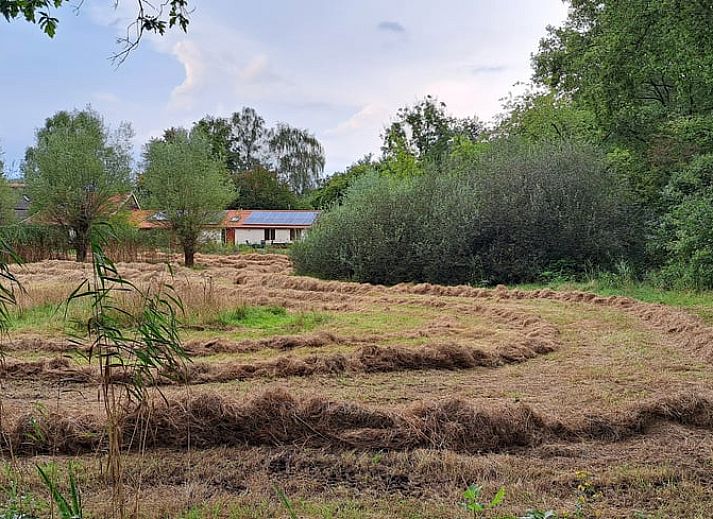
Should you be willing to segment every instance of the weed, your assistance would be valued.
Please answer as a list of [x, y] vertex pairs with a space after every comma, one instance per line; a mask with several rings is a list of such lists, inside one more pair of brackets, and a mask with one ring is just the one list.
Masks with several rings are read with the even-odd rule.
[[3, 468], [4, 477], [8, 480], [8, 484], [0, 487], [0, 492], [2, 496], [2, 500], [0, 500], [0, 519], [35, 519], [40, 512], [44, 512], [41, 502], [34, 497], [31, 493], [21, 491], [17, 469], [9, 464], [5, 464]]
[[525, 515], [518, 519], [556, 519], [557, 517], [554, 511], [550, 510], [549, 511], [533, 510], [529, 510]]
[[273, 485], [273, 488], [277, 495], [281, 503], [289, 515], [290, 519], [298, 519], [298, 516], [293, 505], [291, 500], [281, 488], [276, 485]]
[[60, 515], [60, 519], [84, 519], [83, 510], [79, 491], [73, 469], [71, 462], [68, 466], [69, 488], [69, 500], [62, 494], [57, 485], [57, 480], [56, 467], [52, 462], [43, 466], [37, 465], [37, 469], [43, 482], [47, 488], [54, 504], [56, 505]]
[[472, 513], [473, 518], [477, 518], [482, 517], [483, 512], [490, 510], [498, 506], [503, 500], [505, 496], [505, 488], [501, 487], [490, 501], [481, 502], [482, 486], [475, 484], [470, 484], [463, 494], [464, 501], [460, 504], [464, 509]]
[[589, 517], [593, 515], [593, 504], [601, 497], [601, 493], [597, 490], [592, 478], [591, 474], [585, 471], [579, 471], [576, 473], [577, 487], [577, 499], [575, 507], [575, 517], [580, 518]]

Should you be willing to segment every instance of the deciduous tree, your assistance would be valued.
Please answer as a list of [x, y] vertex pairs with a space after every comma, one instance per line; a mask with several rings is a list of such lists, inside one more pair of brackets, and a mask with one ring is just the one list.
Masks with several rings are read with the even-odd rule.
[[306, 130], [295, 128], [285, 124], [281, 124], [274, 130], [270, 143], [270, 149], [272, 153], [276, 171], [283, 180], [288, 183], [294, 192], [301, 195], [310, 189], [316, 187], [318, 180], [324, 169], [325, 160], [323, 147], [316, 137]]
[[96, 223], [107, 218], [118, 209], [116, 195], [127, 192], [130, 188], [131, 160], [130, 140], [132, 133], [129, 124], [122, 124], [115, 132], [105, 125], [99, 114], [89, 108], [84, 110], [71, 112], [62, 111], [49, 118], [36, 134], [36, 144], [28, 149], [22, 169], [27, 183], [27, 191], [32, 202], [31, 209], [37, 219], [66, 228], [75, 248], [77, 261], [85, 261], [92, 230]]
[[420, 161], [427, 160], [439, 162], [445, 157], [453, 144], [459, 139], [476, 140], [482, 129], [481, 123], [475, 118], [457, 118], [448, 114], [446, 104], [431, 96], [427, 96], [415, 105], [401, 108], [397, 113], [396, 118], [384, 132], [382, 151], [387, 160], [406, 154]]
[[144, 155], [145, 171], [142, 177], [143, 185], [148, 194], [149, 205], [159, 211], [160, 217], [156, 222], [161, 222], [175, 234], [183, 249], [186, 266], [191, 267], [194, 263], [194, 256], [200, 244], [199, 239], [201, 232], [206, 226], [219, 220], [222, 209], [235, 198], [236, 192], [222, 161], [212, 155], [210, 143], [206, 135], [199, 130], [189, 131], [178, 129], [170, 140], [152, 140], [146, 147]]
[[323, 147], [313, 134], [306, 130], [296, 128], [286, 124], [269, 127], [261, 116], [252, 108], [246, 107], [229, 118], [204, 117], [194, 125], [208, 136], [214, 156], [222, 159], [230, 172], [234, 174], [261, 169], [273, 172], [297, 194], [301, 194], [317, 185], [318, 180], [323, 171], [325, 162]]
[[276, 174], [258, 166], [253, 169], [234, 174], [233, 178], [238, 191], [238, 196], [229, 206], [233, 209], [296, 209], [300, 204], [298, 197], [291, 191], [287, 185], [278, 178]]

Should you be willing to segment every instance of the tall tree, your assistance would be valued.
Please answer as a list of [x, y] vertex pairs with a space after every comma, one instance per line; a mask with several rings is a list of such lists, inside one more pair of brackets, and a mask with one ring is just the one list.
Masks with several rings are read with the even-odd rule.
[[693, 114], [713, 110], [713, 101], [710, 94], [713, 81], [713, 3], [703, 0], [630, 0], [626, 2], [615, 0], [570, 0], [571, 10], [563, 27], [548, 27], [548, 36], [541, 41], [539, 53], [534, 57], [535, 80], [589, 103], [604, 124], [623, 125], [614, 129], [634, 138], [640, 133], [635, 120], [627, 121], [633, 114], [646, 112], [650, 118], [670, 114]]
[[504, 113], [499, 116], [495, 128], [491, 133], [497, 137], [516, 137], [532, 142], [544, 142], [567, 141], [597, 143], [601, 141], [600, 129], [592, 112], [575, 104], [572, 100], [564, 96], [558, 96], [553, 92], [529, 91], [521, 95], [507, 99], [504, 104]]
[[196, 123], [196, 126], [206, 133], [210, 139], [214, 154], [223, 158], [231, 172], [241, 172], [248, 171], [257, 167], [264, 167], [268, 164], [270, 151], [269, 142], [273, 131], [266, 126], [265, 120], [252, 108], [245, 107], [240, 111], [235, 113], [229, 118], [219, 118], [207, 116]]
[[307, 130], [295, 128], [281, 123], [274, 131], [270, 144], [275, 163], [275, 168], [279, 176], [290, 185], [294, 192], [301, 195], [310, 189], [315, 187], [324, 169], [325, 160], [323, 147], [314, 135], [310, 134]]
[[253, 108], [245, 107], [228, 118], [219, 118], [206, 116], [194, 125], [208, 136], [214, 156], [223, 160], [230, 172], [234, 175], [250, 171], [265, 170], [273, 172], [297, 194], [301, 194], [317, 185], [317, 181], [323, 172], [325, 160], [323, 147], [314, 135], [305, 130], [296, 128], [286, 124], [269, 127], [264, 120]]
[[143, 185], [148, 194], [149, 206], [161, 211], [160, 221], [176, 236], [184, 251], [185, 266], [194, 266], [194, 256], [200, 245], [200, 235], [205, 226], [219, 221], [223, 209], [237, 194], [222, 161], [212, 155], [211, 145], [207, 136], [198, 129], [191, 131], [177, 130], [170, 140], [154, 140], [148, 143], [144, 152], [145, 172], [142, 177]]
[[383, 136], [383, 143], [382, 150], [385, 158], [390, 159], [405, 154], [413, 157], [417, 160], [427, 160], [439, 162], [445, 157], [453, 144], [459, 139], [476, 140], [483, 128], [481, 123], [475, 118], [457, 118], [448, 114], [446, 104], [431, 96], [427, 96], [414, 105], [401, 108], [397, 113], [396, 118], [386, 130]]
[[131, 158], [130, 140], [132, 133], [129, 124], [123, 124], [114, 132], [104, 124], [99, 114], [89, 108], [82, 111], [67, 112], [63, 111], [46, 120], [45, 125], [36, 132], [36, 145], [28, 148], [22, 169], [27, 185], [27, 192], [32, 201], [32, 210], [36, 218], [67, 228], [75, 249], [77, 261], [85, 261], [92, 231], [97, 222], [107, 218], [118, 209], [116, 195], [130, 190]]
[[329, 177], [319, 188], [309, 193], [308, 198], [310, 204], [314, 207], [320, 209], [327, 209], [333, 206], [341, 204], [349, 188], [360, 178], [368, 174], [372, 174], [377, 172], [380, 164], [374, 161], [371, 154], [361, 158], [351, 165], [343, 172], [338, 172]]
[[[687, 125], [690, 118], [699, 126], [699, 117], [709, 116], [713, 110], [713, 20], [713, 3], [703, 0], [627, 0], [571, 0], [568, 20], [560, 27], [550, 27], [533, 60], [536, 82], [572, 99], [578, 106], [591, 111], [611, 147], [615, 147], [618, 161], [625, 167], [634, 188], [649, 206], [661, 207], [661, 193], [671, 174], [697, 154], [713, 151], [703, 146], [703, 141], [676, 132]], [[712, 125], [705, 132], [713, 131]]]
[[233, 177], [239, 195], [229, 206], [233, 209], [297, 209], [301, 202], [285, 183], [280, 180], [275, 173], [264, 169], [259, 166], [253, 169], [236, 173]]

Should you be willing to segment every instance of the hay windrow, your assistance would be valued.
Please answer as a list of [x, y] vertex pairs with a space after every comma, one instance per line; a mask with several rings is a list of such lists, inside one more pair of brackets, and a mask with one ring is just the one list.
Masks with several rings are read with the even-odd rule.
[[77, 382], [83, 383], [91, 381], [96, 379], [93, 368], [86, 366], [81, 367], [76, 365], [71, 359], [63, 357], [55, 357], [57, 358], [26, 362], [20, 361], [6, 360], [0, 363], [0, 377], [4, 380], [31, 380]]
[[[698, 318], [682, 311], [658, 304], [643, 303], [627, 297], [617, 296], [604, 297], [584, 292], [558, 292], [548, 289], [534, 291], [510, 290], [503, 286], [494, 289], [485, 289], [462, 285], [458, 286], [444, 286], [425, 283], [415, 284], [402, 283], [390, 287], [335, 281], [324, 281], [311, 278], [281, 275], [277, 276], [267, 276], [244, 274], [240, 282], [247, 285], [330, 294], [338, 294], [342, 297], [358, 295], [358, 296], [381, 297], [397, 294], [405, 294], [423, 296], [427, 300], [431, 297], [451, 297], [499, 301], [544, 299], [567, 303], [583, 303], [612, 308], [631, 314], [661, 333], [674, 336], [681, 341], [683, 347], [704, 360], [713, 361], [713, 329]], [[440, 301], [440, 305], [454, 306]], [[488, 313], [497, 316], [497, 311]]]
[[[683, 393], [636, 404], [616, 414], [585, 416], [577, 419], [546, 416], [523, 404], [480, 405], [456, 399], [416, 403], [402, 411], [369, 408], [352, 403], [331, 401], [320, 397], [298, 400], [283, 389], [272, 389], [242, 402], [212, 393], [192, 398], [157, 402], [150, 412], [145, 408], [127, 415], [122, 426], [127, 448], [138, 449], [139, 445], [131, 443], [137, 429], [146, 434], [146, 447], [175, 449], [249, 445], [258, 446], [301, 445], [323, 448], [352, 448], [360, 450], [396, 450], [433, 449], [472, 453], [498, 451], [537, 446], [549, 442], [575, 442], [585, 440], [612, 442], [643, 434], [660, 424], [667, 423], [713, 430], [713, 394]], [[104, 429], [101, 418], [93, 415], [69, 416], [58, 413], [48, 413], [39, 416], [23, 415], [4, 434], [19, 455], [37, 453], [78, 454], [104, 448]]]
[[[531, 291], [409, 284], [390, 287], [310, 279], [292, 275], [289, 257], [255, 254], [229, 256], [197, 256], [198, 270], [175, 266], [173, 279], [163, 264], [121, 263], [120, 272], [142, 287], [169, 281], [184, 300], [191, 329], [186, 347], [193, 360], [181, 375], [157, 372], [156, 399], [141, 410], [129, 409], [122, 424], [129, 481], [145, 477], [141, 496], [147, 517], [178, 517], [198, 501], [253, 503], [274, 498], [272, 484], [278, 476], [289, 496], [321, 502], [334, 496], [369, 504], [372, 494], [392, 504], [407, 495], [420, 506], [424, 499], [439, 507], [461, 500], [462, 485], [475, 480], [489, 491], [507, 486], [509, 512], [521, 516], [537, 495], [548, 508], [570, 511], [578, 483], [574, 471], [589, 470], [601, 495], [596, 512], [605, 517], [623, 517], [667, 500], [669, 516], [691, 516], [710, 503], [710, 446], [713, 430], [711, 372], [705, 360], [713, 360], [713, 332], [701, 320], [669, 307], [579, 292]], [[106, 453], [105, 419], [96, 388], [97, 369], [72, 360], [77, 345], [58, 338], [58, 322], [43, 328], [46, 306], [59, 304], [92, 271], [73, 262], [52, 261], [16, 267], [29, 291], [21, 295], [17, 327], [3, 344], [5, 393], [0, 449], [12, 445], [18, 464], [33, 473], [46, 454], [77, 455], [89, 470], [82, 487], [93, 514], [102, 517], [107, 495], [95, 456]], [[325, 312], [326, 320], [280, 326], [244, 323], [224, 327], [216, 317], [240, 307], [280, 306], [292, 314]], [[128, 382], [128, 375], [115, 370], [116, 382]], [[147, 451], [140, 451], [141, 434], [146, 433]], [[282, 381], [289, 390], [273, 389]], [[37, 496], [45, 489], [36, 481]]]
[[[519, 344], [511, 344], [490, 350], [453, 344], [436, 344], [417, 347], [364, 345], [358, 348], [351, 354], [325, 354], [300, 357], [289, 355], [269, 360], [251, 363], [231, 362], [211, 363], [203, 362], [186, 364], [184, 371], [171, 373], [161, 372], [155, 374], [155, 384], [196, 384], [224, 382], [262, 378], [281, 378], [366, 373], [379, 373], [419, 370], [462, 370], [480, 367], [491, 368], [503, 365], [524, 362], [539, 355], [550, 353], [557, 349], [556, 343], [533, 339]], [[78, 382], [83, 383], [100, 380], [97, 368], [86, 366], [75, 366], [67, 357], [47, 360], [26, 362], [9, 360], [0, 371], [0, 375], [11, 380], [39, 380], [59, 382]], [[113, 377], [114, 382], [126, 383], [131, 382], [129, 372], [116, 368]]]

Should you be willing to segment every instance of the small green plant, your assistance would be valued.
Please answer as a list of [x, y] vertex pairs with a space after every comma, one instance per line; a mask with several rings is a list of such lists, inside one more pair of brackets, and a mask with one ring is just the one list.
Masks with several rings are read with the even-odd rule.
[[9, 481], [7, 485], [0, 486], [0, 519], [37, 519], [37, 514], [41, 511], [41, 502], [34, 497], [31, 493], [21, 491], [21, 486], [19, 480], [19, 474], [16, 467], [6, 463], [3, 467], [3, 477]]
[[557, 516], [554, 511], [550, 510], [549, 511], [533, 510], [529, 510], [526, 514], [519, 519], [557, 519]]
[[279, 499], [281, 503], [289, 515], [290, 519], [298, 519], [298, 516], [292, 503], [292, 502], [283, 489], [282, 489], [276, 485], [273, 485], [273, 488]]
[[593, 480], [592, 474], [586, 471], [576, 471], [577, 491], [577, 499], [575, 507], [575, 518], [583, 518], [594, 515], [594, 503], [601, 497], [601, 493], [597, 489]]
[[56, 466], [51, 463], [44, 466], [37, 465], [37, 469], [43, 482], [50, 493], [53, 502], [57, 507], [61, 519], [83, 519], [83, 513], [81, 499], [72, 464], [68, 464], [69, 488], [69, 499], [66, 498], [59, 489], [57, 483]]
[[501, 487], [496, 493], [494, 497], [488, 502], [481, 502], [483, 486], [475, 484], [470, 484], [463, 494], [464, 501], [460, 504], [463, 508], [471, 513], [474, 518], [482, 517], [483, 512], [490, 510], [498, 506], [503, 500], [505, 496], [505, 488]]

